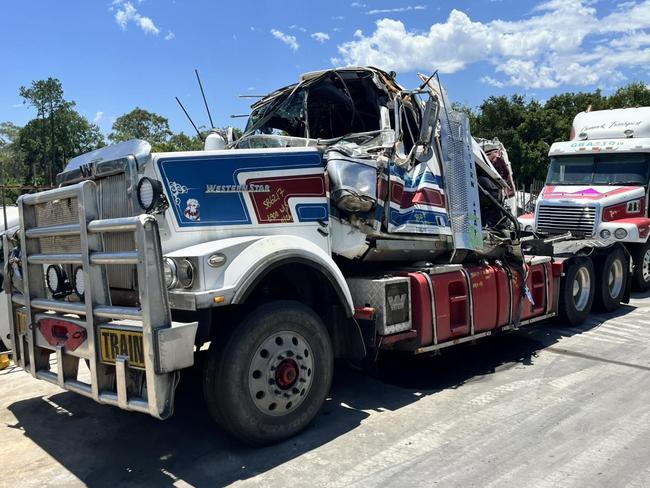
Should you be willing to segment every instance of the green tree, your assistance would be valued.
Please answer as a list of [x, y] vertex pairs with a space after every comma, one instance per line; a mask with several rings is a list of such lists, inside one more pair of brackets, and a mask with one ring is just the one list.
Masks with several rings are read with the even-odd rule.
[[[18, 185], [22, 182], [23, 174], [22, 155], [18, 144], [18, 140], [21, 128], [10, 122], [4, 122], [0, 124], [0, 183], [7, 185]], [[0, 205], [6, 205], [11, 204], [15, 201], [19, 194], [16, 190], [10, 190], [5, 192], [5, 200]]]
[[634, 82], [626, 86], [619, 88], [614, 94], [607, 98], [606, 102], [607, 108], [623, 108], [643, 106], [650, 106], [650, 90], [645, 82]]
[[152, 146], [154, 151], [162, 150], [169, 141], [172, 133], [169, 127], [168, 119], [155, 113], [136, 107], [132, 111], [117, 118], [112, 127], [112, 132], [108, 135], [108, 139], [112, 142], [120, 142], [132, 139], [142, 139], [148, 141]]
[[[57, 129], [61, 123], [58, 117], [63, 110], [69, 110], [74, 106], [74, 102], [69, 102], [64, 99], [62, 83], [57, 79], [49, 77], [45, 80], [33, 81], [30, 87], [20, 86], [19, 93], [24, 102], [32, 106], [37, 110], [37, 117], [41, 122], [39, 126], [39, 147], [40, 159], [43, 169], [47, 168], [46, 173], [46, 179], [52, 185], [54, 181], [54, 172], [56, 168], [62, 166], [62, 159], [58, 152]], [[36, 158], [33, 162], [32, 176], [36, 175]], [[48, 148], [50, 152], [48, 160]]]
[[66, 108], [59, 111], [57, 118], [58, 122], [55, 128], [54, 137], [55, 148], [51, 149], [49, 141], [46, 147], [46, 151], [60, 156], [51, 165], [47, 162], [41, 162], [38, 158], [42, 151], [40, 135], [48, 128], [48, 121], [37, 118], [30, 121], [20, 130], [18, 144], [24, 159], [26, 169], [24, 179], [25, 183], [41, 185], [50, 182], [50, 172], [54, 176], [63, 170], [66, 161], [73, 157], [93, 150], [105, 145], [103, 136], [100, 131], [99, 127], [91, 123], [72, 108]]

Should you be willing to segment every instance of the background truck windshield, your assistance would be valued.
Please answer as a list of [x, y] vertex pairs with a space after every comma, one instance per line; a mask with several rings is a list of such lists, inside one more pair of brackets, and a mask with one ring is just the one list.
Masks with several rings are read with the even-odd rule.
[[623, 154], [572, 155], [555, 157], [551, 159], [547, 177], [546, 184], [559, 185], [638, 185], [645, 186], [648, 181], [648, 163], [649, 159], [647, 154], [628, 153]]

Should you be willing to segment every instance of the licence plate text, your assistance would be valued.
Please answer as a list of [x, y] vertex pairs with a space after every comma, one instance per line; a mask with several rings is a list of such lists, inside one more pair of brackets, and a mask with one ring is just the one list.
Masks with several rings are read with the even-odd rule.
[[144, 357], [143, 338], [142, 332], [136, 332], [100, 327], [101, 361], [110, 364], [115, 364], [118, 355], [128, 356], [128, 366], [145, 369]]

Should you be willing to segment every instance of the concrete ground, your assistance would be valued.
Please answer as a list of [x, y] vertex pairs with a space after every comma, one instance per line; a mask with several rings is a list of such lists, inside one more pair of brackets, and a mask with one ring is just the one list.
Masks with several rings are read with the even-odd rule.
[[311, 428], [289, 442], [262, 449], [249, 449], [226, 437], [212, 425], [203, 406], [196, 375], [186, 375], [180, 387], [175, 417], [165, 422], [108, 407], [35, 380], [16, 368], [0, 371], [0, 486], [223, 486], [392, 486], [633, 487], [650, 487], [650, 298], [638, 297], [614, 314], [593, 316], [585, 325], [573, 328], [550, 324], [462, 347], [438, 357], [382, 362], [379, 374], [369, 375], [338, 367], [331, 398]]

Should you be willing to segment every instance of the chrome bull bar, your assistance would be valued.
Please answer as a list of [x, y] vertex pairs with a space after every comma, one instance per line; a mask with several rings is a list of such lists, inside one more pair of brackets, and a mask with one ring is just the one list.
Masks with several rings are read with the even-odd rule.
[[[96, 184], [92, 181], [84, 181], [74, 185], [23, 196], [19, 199], [21, 257], [24, 293], [20, 293], [12, 286], [8, 286], [9, 315], [12, 344], [16, 363], [35, 377], [91, 398], [98, 402], [145, 413], [161, 419], [173, 414], [173, 400], [181, 369], [193, 365], [194, 341], [198, 324], [172, 322], [162, 267], [162, 255], [156, 219], [150, 215], [100, 220]], [[142, 332], [145, 370], [130, 369], [128, 356], [118, 355], [114, 365], [101, 363], [99, 353], [98, 329], [100, 325]], [[49, 298], [45, 284], [43, 266], [52, 264], [81, 265], [86, 286], [84, 300], [78, 302]], [[139, 307], [112, 306], [106, 266], [132, 263], [137, 268]], [[44, 339], [36, 324], [44, 317], [57, 318], [75, 323], [86, 330], [85, 346], [70, 352], [61, 345], [52, 346]], [[79, 223], [36, 227], [35, 205], [71, 198], [77, 198]], [[81, 253], [49, 254], [40, 252], [39, 237], [80, 235]], [[122, 252], [104, 252], [103, 235], [113, 232], [133, 232], [136, 250]], [[90, 382], [79, 380], [79, 359], [86, 360], [90, 373]], [[14, 310], [20, 306], [26, 316], [27, 328], [18, 328]], [[50, 366], [50, 354], [56, 354], [56, 370]], [[8, 262], [9, 246], [5, 235], [5, 262]], [[128, 324], [112, 322], [123, 320]]]

